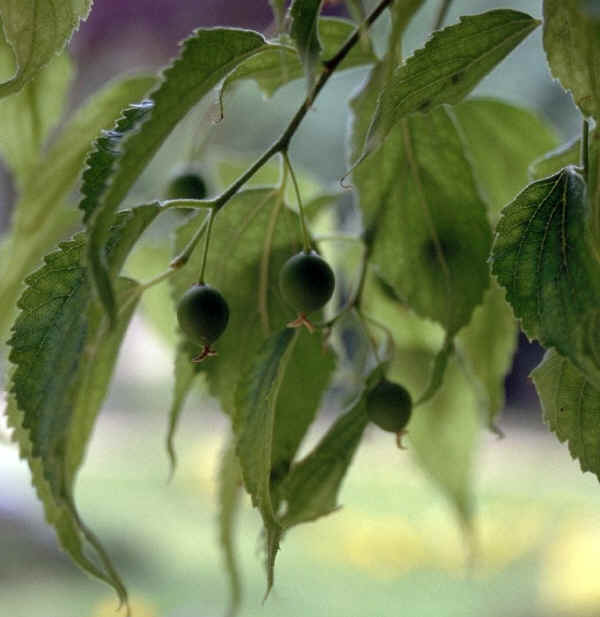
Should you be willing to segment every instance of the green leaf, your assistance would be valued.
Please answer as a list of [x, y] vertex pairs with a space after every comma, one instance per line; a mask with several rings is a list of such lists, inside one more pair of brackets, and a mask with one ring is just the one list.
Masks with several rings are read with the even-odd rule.
[[465, 140], [480, 188], [488, 203], [491, 221], [496, 222], [501, 208], [509, 202], [528, 183], [528, 168], [532, 161], [557, 145], [557, 138], [553, 129], [537, 114], [519, 106], [496, 99], [488, 98], [473, 98], [459, 104], [453, 109]]
[[592, 248], [596, 256], [597, 261], [600, 262], [600, 131], [596, 129], [590, 132], [589, 137], [589, 158], [587, 180], [587, 193], [590, 212], [590, 228]]
[[571, 165], [575, 166], [579, 164], [580, 156], [581, 143], [579, 139], [575, 139], [552, 150], [541, 156], [531, 163], [529, 170], [529, 180], [539, 180], [555, 174], [562, 169]]
[[171, 476], [174, 472], [177, 464], [177, 459], [174, 444], [174, 439], [178, 421], [188, 395], [194, 384], [195, 379], [200, 373], [200, 365], [190, 362], [190, 358], [193, 353], [190, 349], [190, 345], [185, 342], [180, 342], [177, 348], [175, 363], [175, 379], [173, 399], [169, 412], [169, 419], [166, 443], [167, 452], [171, 467]]
[[595, 383], [600, 383], [600, 373], [593, 357], [581, 353], [578, 330], [584, 318], [600, 304], [600, 279], [597, 260], [590, 249], [585, 223], [586, 216], [585, 187], [583, 180], [571, 167], [553, 176], [530, 184], [504, 209], [497, 227], [497, 233], [492, 255], [493, 271], [501, 285], [506, 288], [506, 296], [528, 337], [538, 340], [545, 347], [554, 347], [588, 375]]
[[552, 75], [559, 80], [564, 88], [572, 93], [575, 102], [585, 116], [600, 117], [600, 81], [598, 77], [600, 72], [600, 20], [583, 12], [580, 0], [544, 0], [543, 7], [544, 24], [543, 31], [543, 44]]
[[600, 390], [592, 383], [569, 360], [553, 350], [548, 350], [541, 363], [531, 374], [542, 404], [544, 420], [561, 442], [568, 441], [570, 454], [579, 461], [582, 471], [590, 471], [600, 478], [600, 433], [598, 419], [600, 411]]
[[285, 18], [286, 8], [286, 0], [269, 0], [269, 4], [273, 12], [275, 20], [277, 33], [283, 30]]
[[368, 422], [363, 396], [349, 411], [339, 417], [311, 452], [303, 459], [293, 466], [282, 487], [282, 492], [287, 505], [280, 522], [285, 529], [304, 522], [313, 521], [338, 509], [337, 499], [340, 488]]
[[[369, 240], [372, 244], [372, 261], [376, 266], [379, 274], [413, 310], [442, 324], [450, 338], [470, 320], [474, 307], [481, 303], [483, 294], [489, 283], [487, 259], [491, 242], [491, 233], [484, 204], [478, 192], [470, 162], [450, 109], [443, 107], [431, 112], [428, 116], [414, 115], [401, 121], [390, 134], [386, 144], [354, 170], [353, 177]], [[379, 65], [362, 91], [352, 102], [354, 154], [359, 151], [375, 101], [377, 87], [385, 77], [385, 65]]]
[[272, 504], [271, 493], [272, 449], [278, 395], [293, 348], [299, 333], [287, 328], [269, 338], [257, 356], [249, 371], [244, 375], [237, 388], [236, 395], [236, 412], [233, 419], [233, 424], [236, 435], [236, 451], [239, 459], [245, 486], [251, 496], [254, 506], [258, 508], [261, 514], [267, 539], [267, 594], [273, 584], [273, 570], [275, 557], [282, 531]]
[[444, 103], [456, 104], [460, 102], [479, 82], [486, 75], [533, 30], [541, 23], [524, 13], [506, 9], [499, 9], [477, 15], [462, 17], [458, 24], [434, 32], [424, 48], [418, 50], [394, 71], [390, 81], [386, 83], [365, 142], [364, 155], [379, 147], [393, 128], [405, 117], [416, 112], [425, 113]]
[[393, 63], [390, 67], [390, 72], [393, 68], [393, 65], [402, 62], [403, 57], [402, 42], [402, 38], [407, 27], [414, 16], [424, 3], [424, 0], [405, 0], [401, 2], [393, 2], [390, 7], [390, 11], [392, 20], [392, 28], [388, 44], [388, 59]]
[[55, 0], [51, 2], [36, 0], [25, 2], [16, 2], [12, 0], [0, 0], [0, 13], [5, 37], [13, 50], [17, 66], [14, 76], [0, 85], [0, 98], [18, 91], [52, 60], [56, 54], [61, 52], [70, 39], [73, 32], [79, 27], [80, 21], [87, 19], [93, 0]]
[[59, 136], [29, 176], [15, 207], [10, 235], [7, 240], [7, 259], [3, 259], [0, 280], [0, 293], [5, 309], [0, 316], [0, 334], [4, 333], [14, 315], [14, 307], [22, 286], [23, 279], [36, 265], [47, 251], [61, 239], [75, 226], [77, 218], [75, 209], [65, 203], [80, 175], [91, 142], [100, 130], [111, 125], [122, 109], [133, 99], [139, 98], [154, 84], [154, 79], [146, 76], [135, 76], [111, 83], [88, 100], [64, 126]]
[[[270, 97], [280, 88], [290, 82], [303, 76], [303, 69], [302, 64], [295, 49], [282, 45], [270, 45], [264, 50], [240, 64], [235, 70], [230, 73], [221, 86], [219, 98], [223, 116], [223, 101], [226, 94], [239, 82], [246, 79], [254, 79], [265, 96]], [[353, 32], [355, 28], [353, 24], [347, 20], [332, 18], [323, 18], [318, 21], [319, 37], [323, 45], [321, 56], [322, 61], [332, 57]], [[360, 45], [355, 46], [336, 70], [340, 71], [374, 63], [377, 59], [371, 46], [368, 42], [366, 46]]]
[[[89, 230], [88, 259], [95, 286], [112, 322], [116, 316], [110, 279], [103, 249], [116, 211], [138, 177], [162, 144], [182, 118], [233, 69], [243, 60], [264, 48], [267, 43], [261, 35], [255, 32], [236, 29], [215, 28], [207, 30], [198, 30], [184, 42], [180, 57], [163, 72], [161, 85], [149, 95], [149, 99], [144, 105], [151, 113], [142, 113], [144, 120], [137, 130], [128, 132], [127, 136], [119, 141], [119, 156], [108, 164], [115, 173], [105, 175], [103, 156], [98, 160], [100, 181], [92, 201], [82, 205], [87, 214], [87, 225]], [[87, 173], [88, 178], [94, 176], [96, 168], [92, 165]], [[122, 121], [127, 126], [127, 119]]]
[[[49, 135], [63, 115], [66, 98], [73, 74], [72, 64], [65, 53], [54, 60], [30, 82], [26, 86], [20, 93], [12, 97], [0, 100], [0, 117], [1, 127], [0, 152], [7, 165], [13, 173], [17, 190], [20, 194], [25, 189], [28, 178], [39, 163], [43, 153], [42, 149]], [[5, 69], [13, 64], [9, 47], [6, 43], [0, 41], [0, 74], [5, 74]]]
[[293, 0], [290, 9], [290, 13], [292, 20], [290, 34], [298, 50], [307, 78], [307, 89], [310, 95], [316, 77], [316, 72], [320, 57], [321, 45], [319, 38], [318, 25], [319, 17], [323, 0]]
[[470, 323], [457, 335], [457, 346], [478, 389], [478, 397], [484, 410], [486, 419], [491, 426], [504, 406], [504, 381], [511, 367], [518, 340], [518, 329], [510, 305], [506, 302], [503, 289], [493, 280], [490, 288], [486, 293], [483, 304], [476, 308]]
[[[480, 418], [477, 399], [467, 379], [458, 366], [456, 360], [451, 358], [448, 363], [443, 386], [430, 401], [416, 409], [408, 426], [408, 435], [413, 452], [424, 471], [450, 500], [455, 507], [466, 530], [470, 528], [473, 512], [473, 501], [472, 490], [474, 462], [480, 428]], [[391, 377], [400, 383], [404, 383], [404, 367], [396, 365]]]
[[[28, 460], [38, 494], [44, 505], [49, 522], [55, 525], [64, 548], [82, 568], [113, 586], [122, 600], [126, 601], [126, 590], [100, 543], [80, 519], [73, 498], [74, 483], [98, 412], [107, 390], [121, 342], [141, 291], [138, 284], [128, 279], [118, 279], [117, 290], [120, 310], [117, 327], [109, 332], [103, 308], [93, 300], [88, 274], [83, 262], [86, 238], [84, 234], [79, 234], [45, 257], [45, 265], [27, 278], [27, 288], [19, 302], [20, 314], [13, 328], [9, 360], [14, 366], [11, 379], [9, 416], [11, 424], [17, 431], [22, 456]], [[117, 273], [132, 245], [158, 212], [157, 206], [145, 206], [121, 214], [112, 229], [109, 244], [111, 269]], [[103, 567], [97, 567], [84, 556], [82, 546], [87, 542]]]
[[241, 579], [236, 555], [234, 535], [235, 519], [239, 509], [241, 492], [242, 479], [239, 465], [233, 443], [229, 443], [222, 454], [218, 475], [219, 537], [230, 587], [230, 602], [226, 617], [233, 617], [238, 611], [241, 603], [242, 593]]

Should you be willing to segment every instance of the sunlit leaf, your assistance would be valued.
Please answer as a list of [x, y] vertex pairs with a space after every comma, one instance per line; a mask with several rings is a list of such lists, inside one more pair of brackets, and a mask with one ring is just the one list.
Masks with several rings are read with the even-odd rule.
[[17, 66], [14, 76], [0, 85], [0, 97], [4, 97], [19, 90], [53, 59], [55, 55], [62, 51], [74, 31], [79, 27], [80, 21], [87, 19], [93, 0], [54, 0], [50, 2], [42, 0], [31, 0], [23, 2], [18, 0], [0, 0], [0, 13], [4, 34], [14, 53]]
[[559, 80], [564, 88], [572, 93], [575, 102], [585, 116], [600, 117], [600, 82], [598, 78], [600, 71], [600, 18], [584, 13], [581, 0], [544, 0], [543, 6], [544, 26], [543, 37], [544, 47], [552, 75]]
[[[206, 30], [198, 30], [183, 43], [182, 51], [178, 59], [164, 71], [160, 86], [150, 94], [148, 100], [140, 110], [142, 124], [137, 130], [128, 132], [126, 137], [119, 139], [119, 153], [115, 160], [108, 163], [113, 173], [105, 173], [105, 157], [98, 156], [98, 172], [100, 179], [93, 197], [93, 203], [88, 200], [82, 206], [87, 215], [89, 232], [88, 259], [95, 286], [110, 317], [114, 322], [115, 312], [111, 281], [108, 273], [103, 249], [116, 211], [138, 177], [179, 121], [239, 63], [263, 48], [267, 43], [261, 35], [255, 32], [236, 29], [215, 28]], [[86, 173], [88, 179], [97, 172], [93, 165]]]
[[[401, 121], [390, 134], [386, 144], [354, 170], [353, 175], [368, 237], [372, 243], [372, 261], [376, 266], [379, 274], [413, 310], [442, 324], [450, 338], [469, 321], [474, 308], [480, 303], [489, 281], [487, 259], [491, 242], [491, 233], [484, 204], [479, 194], [468, 155], [450, 110], [442, 106], [426, 116], [414, 115]], [[352, 141], [355, 153], [359, 152], [374, 103], [378, 84], [386, 76], [383, 64], [374, 71], [369, 81], [352, 103], [353, 114]]]
[[540, 116], [522, 107], [496, 99], [488, 98], [472, 98], [457, 105], [454, 109], [461, 131], [465, 138], [479, 186], [488, 203], [491, 221], [496, 222], [501, 208], [509, 202], [528, 183], [528, 168], [532, 161], [557, 145], [557, 139], [554, 131]]
[[103, 128], [108, 128], [128, 103], [141, 97], [154, 83], [154, 79], [146, 76], [134, 76], [111, 83], [94, 95], [69, 119], [59, 135], [43, 158], [31, 173], [15, 206], [10, 234], [7, 240], [7, 259], [2, 260], [2, 268], [0, 278], [0, 296], [3, 300], [4, 309], [0, 315], [0, 333], [4, 333], [15, 313], [14, 309], [24, 278], [41, 260], [44, 254], [73, 228], [77, 221], [77, 210], [66, 202], [81, 173], [86, 155], [92, 141]]
[[240, 502], [242, 479], [238, 461], [233, 443], [229, 443], [222, 454], [218, 473], [219, 537], [227, 573], [229, 578], [230, 598], [227, 617], [233, 617], [237, 612], [240, 606], [242, 595], [242, 587], [235, 547], [235, 521]]
[[477, 15], [462, 17], [458, 24], [434, 32], [425, 46], [417, 51], [395, 70], [390, 81], [386, 83], [365, 142], [365, 154], [380, 146], [393, 128], [407, 115], [417, 112], [426, 113], [444, 103], [456, 104], [462, 100], [479, 82], [486, 75], [533, 30], [541, 23], [524, 13], [506, 9], [499, 9]]
[[[8, 98], [0, 99], [0, 154], [14, 175], [17, 192], [22, 192], [26, 186], [27, 180], [43, 155], [42, 149], [49, 135], [63, 115], [67, 94], [73, 75], [72, 65], [67, 55], [63, 54], [54, 60], [30, 82], [20, 93]], [[5, 68], [13, 66], [10, 49], [6, 43], [2, 42], [0, 37], [0, 74], [6, 74]]]
[[532, 339], [537, 339], [544, 347], [554, 347], [581, 369], [585, 370], [588, 377], [600, 385], [600, 370], [594, 358], [581, 353], [577, 332], [585, 316], [598, 307], [600, 300], [600, 275], [598, 264], [590, 248], [585, 223], [586, 216], [585, 187], [583, 180], [572, 168], [567, 168], [552, 176], [530, 184], [504, 209], [497, 227], [497, 234], [493, 250], [493, 271], [501, 285], [506, 288], [506, 296], [527, 335]]
[[600, 478], [600, 390], [579, 370], [567, 359], [554, 350], [547, 351], [542, 362], [531, 374], [542, 404], [544, 420], [561, 442], [568, 441], [570, 454], [579, 461], [582, 471], [590, 471]]
[[323, 0], [292, 0], [290, 11], [292, 21], [291, 24], [290, 34], [297, 47], [307, 78], [308, 88], [309, 94], [312, 89], [316, 75], [316, 71], [319, 61], [321, 49], [321, 44], [319, 39], [318, 24], [319, 17]]
[[579, 139], [575, 139], [548, 152], [533, 161], [529, 169], [529, 176], [530, 180], [538, 180], [555, 174], [562, 169], [571, 165], [576, 166], [580, 161], [580, 154], [581, 144]]

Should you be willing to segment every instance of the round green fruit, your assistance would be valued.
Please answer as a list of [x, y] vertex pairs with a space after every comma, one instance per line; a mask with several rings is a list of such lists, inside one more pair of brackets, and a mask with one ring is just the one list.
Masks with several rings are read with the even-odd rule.
[[178, 173], [172, 178], [167, 188], [166, 195], [167, 199], [171, 200], [176, 199], [195, 199], [200, 200], [205, 199], [208, 193], [207, 184], [201, 175], [196, 170], [187, 170]]
[[335, 279], [333, 271], [327, 262], [315, 252], [300, 252], [287, 260], [281, 269], [279, 277], [280, 290], [285, 300], [301, 314], [308, 314], [322, 308], [332, 296], [335, 285]]
[[200, 284], [189, 288], [181, 298], [177, 307], [177, 315], [179, 324], [184, 333], [193, 341], [205, 345], [210, 345], [220, 337], [225, 330], [229, 319], [229, 309], [227, 303], [221, 293], [215, 288], [208, 285]]
[[412, 405], [412, 400], [409, 392], [402, 386], [389, 381], [383, 378], [367, 395], [366, 400], [366, 407], [368, 416], [371, 421], [383, 430], [395, 433], [403, 432], [411, 417]]

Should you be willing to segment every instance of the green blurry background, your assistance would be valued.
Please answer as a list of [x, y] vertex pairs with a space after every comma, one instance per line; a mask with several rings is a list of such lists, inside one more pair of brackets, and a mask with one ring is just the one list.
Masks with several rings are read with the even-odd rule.
[[[525, 375], [540, 357], [540, 350], [523, 342], [514, 370], [507, 382], [508, 407], [499, 423], [507, 438], [483, 434], [476, 475], [478, 552], [471, 561], [463, 543], [453, 510], [417, 468], [409, 452], [397, 451], [393, 438], [369, 429], [341, 493], [342, 509], [326, 519], [292, 530], [279, 553], [276, 587], [265, 605], [259, 517], [246, 498], [238, 525], [239, 551], [245, 582], [244, 616], [419, 617], [597, 617], [600, 613], [600, 582], [596, 573], [600, 546], [600, 490], [595, 476], [582, 475], [566, 449], [541, 424], [538, 403]], [[132, 592], [134, 617], [214, 617], [224, 614], [227, 604], [227, 584], [217, 543], [215, 475], [228, 422], [199, 386], [188, 401], [177, 438], [180, 465], [170, 484], [164, 442], [171, 387], [174, 319], [163, 288], [151, 289], [144, 314], [135, 319], [122, 350], [118, 370], [78, 483], [77, 495], [83, 516], [104, 541]], [[0, 441], [0, 614], [12, 617], [97, 617], [115, 614], [116, 600], [107, 588], [85, 577], [63, 556], [30, 487], [28, 470], [11, 446]], [[162, 66], [191, 27], [221, 24], [270, 29], [270, 15], [267, 1], [97, 0], [91, 16], [74, 38], [72, 48], [78, 71], [70, 105], [74, 106], [116, 73]], [[210, 174], [220, 158], [244, 165], [279, 133], [303, 96], [304, 83], [293, 83], [266, 102], [252, 84], [245, 84], [226, 103], [224, 120], [215, 126], [215, 101], [204, 102], [170, 139], [135, 189], [131, 202], [158, 197], [172, 168], [196, 155]], [[331, 80], [296, 136], [292, 153], [307, 178], [334, 190], [346, 169], [344, 153], [347, 100], [366, 75], [358, 69]], [[578, 132], [581, 121], [571, 101], [549, 77], [538, 30], [477, 88], [476, 94], [496, 95], [534, 108], [554, 125], [562, 142]], [[131, 271], [163, 270], [169, 255], [166, 238], [175, 216], [150, 230], [142, 250], [132, 258]], [[429, 0], [406, 34], [407, 53], [421, 45], [438, 6]], [[500, 6], [495, 1], [455, 0], [446, 23], [466, 14]], [[0, 225], [7, 225], [14, 196], [10, 177], [5, 172], [0, 185]], [[539, 16], [542, 3], [523, 0], [501, 4]], [[305, 445], [307, 450], [330, 420], [325, 412]], [[373, 32], [379, 45], [386, 33], [385, 22]]]

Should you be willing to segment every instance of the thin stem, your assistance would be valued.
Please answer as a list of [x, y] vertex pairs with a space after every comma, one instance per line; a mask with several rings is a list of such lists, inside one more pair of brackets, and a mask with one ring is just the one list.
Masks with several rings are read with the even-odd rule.
[[214, 210], [213, 209], [203, 221], [190, 241], [179, 255], [173, 259], [169, 265], [170, 269], [178, 269], [186, 264], [196, 247], [202, 236], [211, 216], [213, 216]]
[[583, 175], [586, 182], [588, 182], [589, 160], [589, 121], [584, 119], [582, 129], [581, 151], [580, 155], [581, 165], [583, 169]]
[[310, 241], [305, 219], [303, 206], [300, 192], [296, 176], [288, 156], [287, 151], [283, 150], [282, 155], [291, 176], [297, 200], [302, 231], [303, 237], [303, 246], [305, 254], [310, 252]]
[[433, 30], [439, 30], [444, 22], [451, 4], [452, 0], [442, 0], [437, 13], [434, 23]]
[[198, 209], [212, 209], [216, 207], [216, 202], [212, 200], [177, 199], [172, 200], [161, 201], [161, 210], [176, 209], [180, 208], [191, 209], [189, 208]]
[[210, 210], [208, 217], [208, 226], [205, 240], [200, 273], [199, 281], [200, 286], [205, 284], [204, 278], [207, 260], [208, 255], [208, 251], [211, 233], [215, 214], [215, 210]]

